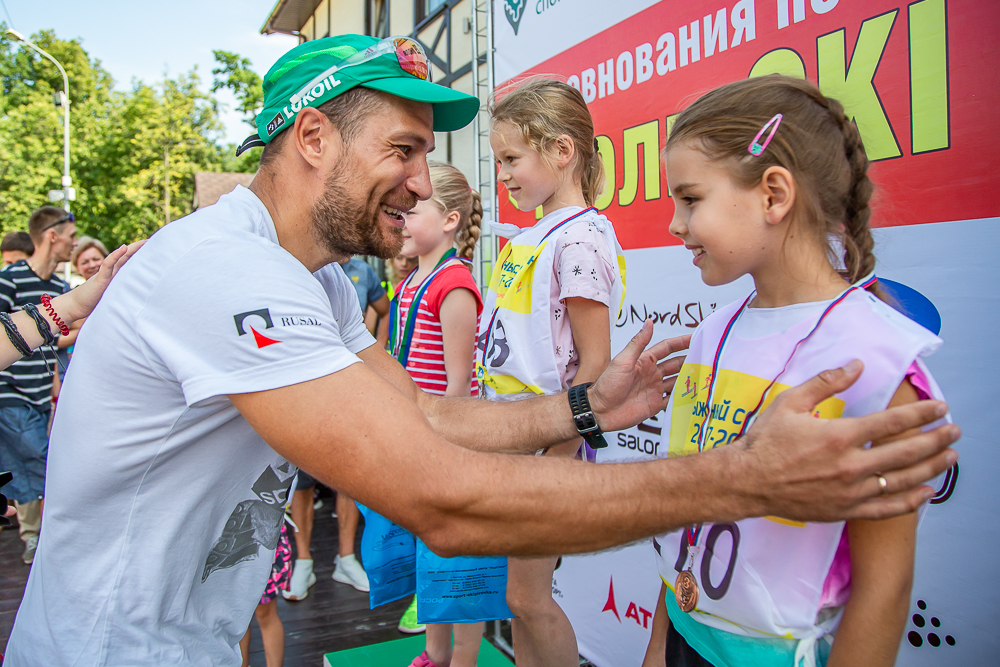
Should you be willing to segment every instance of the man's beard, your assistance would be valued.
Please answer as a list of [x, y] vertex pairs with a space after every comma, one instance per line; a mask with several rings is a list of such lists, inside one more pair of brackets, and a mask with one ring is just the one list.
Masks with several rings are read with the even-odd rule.
[[[333, 254], [339, 256], [368, 255], [386, 259], [396, 256], [400, 251], [403, 241], [401, 228], [393, 227], [387, 228], [379, 223], [380, 201], [373, 191], [366, 196], [352, 193], [360, 188], [351, 188], [353, 178], [348, 175], [347, 160], [341, 160], [326, 179], [324, 195], [312, 207], [313, 233], [317, 241]], [[415, 205], [415, 201], [396, 204], [396, 208], [408, 209]]]

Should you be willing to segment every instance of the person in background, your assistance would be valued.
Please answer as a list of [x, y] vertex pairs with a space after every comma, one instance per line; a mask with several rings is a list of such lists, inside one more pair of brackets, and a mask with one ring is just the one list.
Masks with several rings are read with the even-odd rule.
[[[15, 362], [0, 374], [0, 470], [11, 470], [15, 476], [4, 493], [15, 500], [18, 509], [19, 531], [25, 546], [23, 560], [27, 565], [33, 563], [41, 520], [48, 442], [48, 425], [52, 402], [53, 376], [46, 372], [50, 364], [55, 364], [56, 345], [43, 345], [29, 357]], [[43, 294], [52, 297], [69, 292], [69, 285], [54, 273], [57, 263], [69, 260], [75, 245], [75, 218], [61, 208], [46, 206], [35, 211], [29, 219], [28, 228], [35, 249], [32, 255], [0, 270], [0, 312], [11, 313], [22, 309], [27, 304], [40, 305]]]
[[90, 237], [84, 236], [78, 240], [77, 245], [71, 257], [71, 263], [82, 278], [87, 281], [98, 272], [104, 260], [108, 255], [108, 250], [102, 242]]
[[[315, 510], [313, 497], [316, 480], [300, 469], [291, 505], [292, 520], [296, 526], [295, 537], [297, 553], [289, 590], [281, 592], [284, 598], [292, 601], [304, 599], [308, 594], [308, 590], [316, 581], [310, 549]], [[354, 544], [360, 513], [352, 499], [338, 491], [336, 502], [336, 515], [338, 520], [339, 554], [336, 558], [333, 579], [339, 583], [347, 584], [362, 592], [369, 592], [368, 576], [354, 554]], [[349, 258], [339, 264], [356, 289], [362, 313], [371, 305], [381, 319], [388, 320], [389, 300], [374, 271], [365, 261], [355, 258]]]
[[[72, 325], [75, 321], [85, 318], [95, 307], [112, 278], [128, 259], [145, 241], [140, 241], [127, 246], [122, 246], [111, 254], [102, 265], [97, 278], [61, 296], [53, 298], [51, 302], [52, 314], [41, 308], [38, 312], [48, 326], [50, 333], [54, 334], [60, 330], [58, 323], [60, 321], [65, 325]], [[36, 349], [45, 342], [42, 332], [29, 313], [22, 310], [11, 315], [9, 322], [4, 327], [8, 336], [0, 338], [0, 370], [4, 369], [22, 357], [22, 353], [13, 343], [12, 337], [21, 341], [27, 349]], [[0, 512], [0, 516], [9, 517], [16, 513], [16, 507], [10, 506]], [[4, 467], [0, 461], [0, 471]], [[5, 497], [0, 496], [5, 505]]]
[[[385, 290], [390, 301], [394, 298], [395, 289], [410, 272], [417, 268], [418, 257], [410, 257], [400, 254], [385, 262], [386, 272], [386, 280], [382, 281], [382, 286]], [[389, 333], [389, 317], [378, 318], [375, 334], [377, 343], [383, 348], [387, 346]]]
[[[277, 598], [279, 591], [284, 592], [287, 588], [290, 580], [291, 566], [291, 550], [286, 519], [282, 523], [270, 575], [259, 603], [254, 614], [260, 629], [267, 667], [283, 667], [285, 647], [285, 636], [284, 627], [274, 602]], [[250, 667], [250, 657], [251, 627], [239, 643], [243, 661], [241, 667]]]
[[6, 267], [18, 261], [28, 259], [34, 252], [34, 245], [29, 234], [23, 231], [15, 231], [5, 234], [0, 245], [0, 255], [2, 255], [3, 266]]
[[[470, 263], [480, 234], [482, 207], [479, 193], [472, 190], [461, 171], [449, 164], [428, 161], [433, 195], [430, 199], [418, 202], [405, 216], [403, 252], [418, 257], [419, 268], [400, 284], [392, 309], [396, 326], [390, 350], [422, 391], [443, 396], [475, 396], [479, 393], [474, 371], [476, 329], [483, 306], [479, 290], [470, 272]], [[426, 625], [426, 650], [413, 660], [410, 667], [475, 667], [484, 629], [483, 620], [469, 623], [434, 623]], [[402, 632], [413, 633], [419, 629], [415, 597], [398, 627]]]
[[[98, 273], [104, 260], [108, 255], [107, 248], [99, 240], [86, 236], [78, 239], [76, 247], [71, 256], [70, 263], [84, 282]], [[70, 325], [70, 334], [59, 338], [57, 353], [60, 364], [59, 372], [53, 380], [53, 387], [52, 394], [54, 407], [58, 399], [61, 383], [64, 378], [76, 340], [80, 328], [85, 320], [85, 317]]]

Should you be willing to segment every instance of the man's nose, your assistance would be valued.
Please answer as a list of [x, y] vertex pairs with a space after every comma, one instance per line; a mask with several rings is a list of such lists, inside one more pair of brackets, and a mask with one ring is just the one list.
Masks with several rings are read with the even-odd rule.
[[425, 158], [414, 162], [411, 173], [406, 182], [407, 189], [415, 195], [418, 200], [426, 200], [430, 198], [433, 193], [429, 175], [429, 168]]

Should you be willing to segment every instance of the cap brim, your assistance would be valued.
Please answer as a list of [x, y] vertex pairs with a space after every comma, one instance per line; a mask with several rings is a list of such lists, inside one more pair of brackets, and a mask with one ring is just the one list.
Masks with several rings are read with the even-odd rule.
[[373, 79], [359, 84], [362, 86], [419, 102], [431, 103], [434, 108], [434, 120], [433, 131], [444, 132], [459, 130], [472, 122], [479, 110], [481, 104], [477, 98], [462, 92], [410, 76]]

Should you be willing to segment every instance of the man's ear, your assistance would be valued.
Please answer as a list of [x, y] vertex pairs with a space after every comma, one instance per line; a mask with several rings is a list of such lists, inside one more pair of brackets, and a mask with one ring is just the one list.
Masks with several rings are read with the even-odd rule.
[[765, 171], [761, 180], [760, 187], [765, 198], [765, 214], [768, 224], [780, 224], [792, 210], [797, 193], [797, 189], [795, 179], [789, 170], [780, 166], [772, 166]]
[[342, 138], [339, 132], [321, 111], [313, 107], [305, 107], [299, 112], [292, 129], [295, 146], [297, 151], [307, 163], [316, 168], [320, 167], [331, 156], [323, 154], [333, 151], [338, 155], [342, 152], [343, 148]]

